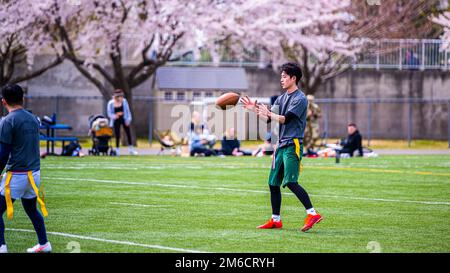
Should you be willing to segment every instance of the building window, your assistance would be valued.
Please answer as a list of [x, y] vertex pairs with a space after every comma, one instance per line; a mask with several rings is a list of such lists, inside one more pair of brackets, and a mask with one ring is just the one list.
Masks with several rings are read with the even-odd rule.
[[212, 97], [213, 97], [213, 93], [211, 92], [206, 92], [205, 97], [209, 98]]
[[167, 91], [165, 92], [164, 93], [164, 100], [168, 101], [172, 101], [173, 100], [173, 96], [172, 92], [168, 91]]
[[201, 92], [193, 92], [192, 100], [195, 101], [200, 101], [201, 99]]
[[185, 92], [177, 92], [177, 98], [176, 96], [177, 101], [184, 101], [185, 99]]

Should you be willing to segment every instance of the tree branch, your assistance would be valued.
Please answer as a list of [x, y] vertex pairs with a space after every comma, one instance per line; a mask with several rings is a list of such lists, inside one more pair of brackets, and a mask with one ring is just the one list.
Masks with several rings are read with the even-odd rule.
[[73, 62], [73, 63], [79, 72], [84, 76], [92, 83], [97, 87], [105, 99], [109, 99], [110, 98], [110, 94], [106, 88], [104, 84], [91, 74], [84, 66], [79, 64], [80, 63]]
[[146, 56], [154, 41], [155, 36], [153, 35], [151, 40], [149, 44], [143, 49], [141, 54], [142, 60], [142, 61], [131, 70], [126, 78], [126, 79], [130, 86], [136, 76], [141, 70], [147, 66], [155, 64], [153, 60], [148, 60]]
[[[65, 28], [61, 25], [59, 20], [56, 20], [56, 25], [59, 31], [61, 40], [64, 41], [63, 49], [65, 57], [71, 61], [80, 73], [88, 79], [92, 83], [96, 86], [102, 95], [105, 99], [109, 99], [110, 95], [104, 84], [91, 74], [84, 66], [84, 62], [77, 57], [72, 43]], [[93, 68], [100, 72], [105, 78], [107, 81], [112, 80], [111, 78], [101, 66], [97, 64], [93, 64]]]
[[48, 70], [58, 65], [63, 62], [64, 58], [57, 56], [52, 62], [39, 69], [35, 71], [30, 72], [24, 75], [19, 76], [14, 78], [9, 81], [12, 83], [17, 83], [34, 78], [35, 77], [39, 76]]
[[[165, 51], [159, 53], [156, 61], [148, 60], [145, 59], [145, 55], [143, 53], [143, 58], [142, 62], [132, 69], [127, 78], [128, 83], [130, 88], [133, 88], [139, 85], [149, 78], [156, 70], [160, 66], [164, 65], [168, 60], [171, 56], [173, 47], [176, 43], [185, 33], [180, 33], [180, 34], [172, 36], [172, 39], [168, 38], [164, 40], [161, 44], [165, 47]], [[142, 72], [143, 69], [147, 69], [146, 71]]]
[[131, 82], [129, 84], [130, 88], [134, 88], [138, 86], [148, 79], [151, 75], [155, 73], [156, 69], [163, 64], [156, 64], [154, 65], [145, 67], [148, 69], [144, 72], [140, 73], [140, 74], [135, 76]]

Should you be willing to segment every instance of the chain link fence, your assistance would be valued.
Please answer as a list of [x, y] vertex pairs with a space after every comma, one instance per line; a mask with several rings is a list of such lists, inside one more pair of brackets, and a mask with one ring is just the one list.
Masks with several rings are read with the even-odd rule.
[[[321, 135], [325, 138], [338, 138], [345, 137], [347, 124], [352, 121], [357, 124], [368, 146], [373, 139], [395, 139], [411, 141], [417, 139], [447, 140], [450, 148], [450, 100], [440, 99], [421, 99], [415, 98], [401, 99], [373, 98], [369, 99], [343, 98], [324, 98], [314, 100], [321, 108], [322, 116], [319, 121]], [[62, 134], [69, 134], [79, 136], [87, 136], [88, 130], [88, 119], [90, 115], [105, 114], [106, 102], [101, 96], [70, 97], [56, 96], [27, 96], [25, 100], [25, 107], [40, 117], [56, 114], [58, 123], [70, 124], [74, 130]], [[155, 128], [155, 124], [162, 124], [156, 120], [162, 116], [157, 109], [172, 108], [177, 104], [166, 104], [162, 98], [140, 96], [133, 99], [134, 117], [133, 121], [137, 136], [147, 138], [151, 141], [153, 137], [152, 133]], [[190, 100], [177, 101], [178, 104], [191, 105]], [[7, 111], [3, 109], [3, 116]], [[154, 106], [158, 103], [158, 108]]]
[[346, 99], [316, 99], [315, 101], [322, 109], [322, 117], [320, 121], [322, 132], [325, 138], [330, 137], [341, 137], [346, 135], [346, 125], [350, 122], [356, 123], [359, 129], [363, 135], [369, 147], [371, 139], [394, 139], [407, 140], [410, 147], [412, 139], [421, 139], [447, 140], [450, 148], [450, 100], [438, 99], [421, 99], [417, 98], [393, 99]]

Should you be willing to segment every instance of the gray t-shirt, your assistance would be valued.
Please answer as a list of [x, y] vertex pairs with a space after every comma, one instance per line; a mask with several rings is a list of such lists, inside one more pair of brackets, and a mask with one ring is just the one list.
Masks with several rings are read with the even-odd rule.
[[292, 144], [294, 143], [294, 139], [297, 138], [302, 142], [306, 125], [306, 120], [308, 101], [305, 95], [301, 90], [298, 89], [290, 94], [286, 92], [279, 96], [274, 103], [271, 110], [275, 113], [285, 116], [290, 112], [292, 114], [292, 118], [288, 122], [279, 125], [279, 147], [281, 147]]
[[12, 149], [6, 168], [7, 171], [34, 171], [40, 169], [39, 131], [39, 123], [35, 116], [23, 109], [19, 109], [11, 112], [0, 121], [0, 142], [11, 145]]

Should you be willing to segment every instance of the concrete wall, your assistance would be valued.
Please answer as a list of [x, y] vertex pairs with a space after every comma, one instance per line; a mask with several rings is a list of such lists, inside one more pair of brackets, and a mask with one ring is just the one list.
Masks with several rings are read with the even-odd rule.
[[[441, 71], [410, 71], [386, 70], [382, 71], [366, 70], [351, 70], [326, 82], [317, 93], [317, 98], [370, 98], [399, 99], [412, 98], [434, 100], [450, 100], [450, 73]], [[423, 102], [411, 104], [412, 126], [411, 130], [412, 138], [427, 139], [447, 139], [448, 129], [448, 102]], [[370, 122], [372, 137], [377, 138], [407, 138], [409, 121], [409, 103], [378, 103], [372, 105], [372, 114]], [[323, 108], [328, 111], [329, 121], [329, 135], [334, 136], [344, 135], [346, 131], [346, 123], [351, 121], [358, 124], [363, 134], [368, 134], [369, 121], [368, 117], [369, 109], [369, 104], [363, 103], [356, 104], [344, 103], [327, 106], [322, 104]], [[323, 129], [325, 120], [322, 120]]]
[[[367, 70], [350, 70], [322, 85], [317, 93], [315, 98], [410, 98], [441, 99], [450, 100], [450, 73], [441, 71], [407, 71], [385, 70], [381, 71]], [[58, 112], [59, 121], [73, 126], [73, 134], [82, 136], [87, 134], [87, 120], [90, 115], [104, 112], [105, 103], [95, 86], [88, 81], [67, 61], [62, 64], [48, 71], [41, 76], [26, 83], [28, 94], [32, 97], [27, 100], [27, 107], [39, 116], [50, 115], [54, 112]], [[150, 129], [168, 129], [173, 121], [169, 116], [173, 103], [167, 103], [160, 100], [149, 100], [148, 97], [161, 97], [160, 93], [152, 88], [154, 79], [150, 79], [134, 90], [134, 123], [138, 136], [147, 137]], [[412, 134], [413, 138], [447, 139], [448, 125], [448, 103], [414, 103], [412, 107], [413, 121]], [[408, 134], [408, 119], [409, 109], [407, 104], [372, 104], [371, 132], [373, 138], [406, 138]], [[321, 104], [325, 116], [321, 119], [322, 130], [325, 126], [325, 118], [328, 117], [328, 132], [333, 138], [346, 135], [346, 124], [350, 121], [356, 122], [365, 136], [368, 131], [368, 104]], [[267, 97], [281, 93], [278, 73], [269, 69], [246, 68], [249, 89], [244, 93], [250, 96]], [[60, 98], [47, 98], [50, 96], [60, 96]], [[46, 60], [38, 58], [37, 62]], [[138, 98], [144, 96], [148, 99]]]

